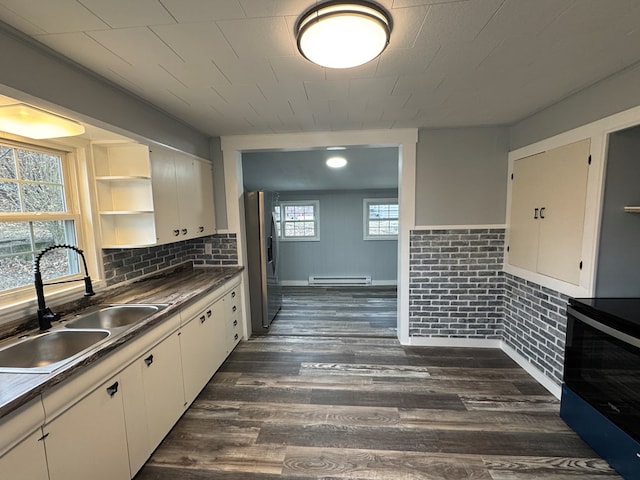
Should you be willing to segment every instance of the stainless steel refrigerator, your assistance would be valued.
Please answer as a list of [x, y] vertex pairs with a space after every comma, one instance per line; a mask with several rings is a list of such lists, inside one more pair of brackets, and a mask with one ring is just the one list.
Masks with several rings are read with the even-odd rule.
[[244, 197], [245, 211], [247, 254], [247, 266], [249, 282], [250, 312], [253, 333], [258, 334], [266, 332], [280, 309], [282, 304], [282, 293], [279, 285], [278, 238], [274, 211], [277, 204], [277, 194], [272, 192], [256, 191], [246, 192]]

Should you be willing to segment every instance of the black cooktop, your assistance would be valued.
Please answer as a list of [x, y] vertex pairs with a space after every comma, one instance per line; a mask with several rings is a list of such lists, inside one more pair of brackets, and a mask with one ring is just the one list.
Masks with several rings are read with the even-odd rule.
[[618, 328], [631, 334], [638, 335], [640, 332], [640, 298], [570, 298], [569, 303], [577, 310], [587, 315], [604, 323]]

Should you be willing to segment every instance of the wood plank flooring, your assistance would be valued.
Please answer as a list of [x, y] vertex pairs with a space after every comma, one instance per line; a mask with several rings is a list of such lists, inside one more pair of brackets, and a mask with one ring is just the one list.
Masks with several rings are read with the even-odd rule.
[[142, 469], [135, 480], [213, 479], [264, 480], [336, 480], [340, 479], [361, 480], [611, 480], [621, 478], [565, 425], [558, 415], [559, 402], [500, 350], [484, 349], [402, 347], [395, 338], [395, 289], [386, 288], [344, 288], [287, 288], [283, 309], [267, 335], [242, 341]]

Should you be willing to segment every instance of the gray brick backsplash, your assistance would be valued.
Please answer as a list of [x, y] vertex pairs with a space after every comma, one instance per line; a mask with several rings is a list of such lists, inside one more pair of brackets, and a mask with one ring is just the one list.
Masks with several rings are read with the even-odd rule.
[[503, 279], [501, 275], [502, 261], [502, 246], [504, 242], [504, 229], [439, 229], [412, 231], [410, 237], [410, 336], [486, 339], [500, 339], [502, 335], [502, 307]]
[[[236, 234], [216, 234], [210, 236], [163, 245], [139, 248], [121, 249], [103, 249], [103, 261], [105, 272], [105, 279], [108, 285], [112, 285], [137, 278], [173, 266], [190, 261], [197, 266], [225, 266], [238, 264]], [[211, 254], [205, 254], [206, 245], [211, 245]]]
[[412, 230], [410, 237], [410, 280], [409, 335], [415, 337], [485, 339], [501, 339], [557, 384], [561, 385], [565, 337], [567, 296], [553, 290], [503, 272], [504, 229]]

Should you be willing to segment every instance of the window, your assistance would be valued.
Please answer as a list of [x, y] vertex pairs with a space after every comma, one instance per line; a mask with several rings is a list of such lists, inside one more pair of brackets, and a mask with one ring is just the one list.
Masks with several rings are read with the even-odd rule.
[[399, 208], [397, 199], [364, 199], [364, 240], [391, 240], [397, 238], [399, 226]]
[[280, 202], [280, 212], [276, 214], [276, 219], [281, 225], [277, 228], [280, 231], [282, 240], [294, 240], [315, 241], [319, 240], [319, 230], [318, 226], [319, 208], [319, 201], [314, 200], [308, 201], [286, 201]]
[[[68, 192], [65, 183], [65, 153], [32, 146], [27, 146], [0, 141], [0, 272], [0, 292], [33, 285], [33, 262], [39, 250], [55, 244], [77, 244], [76, 228], [78, 217], [69, 207]], [[41, 268], [44, 281], [76, 274], [79, 270], [77, 253], [65, 250], [53, 250], [42, 259]]]

